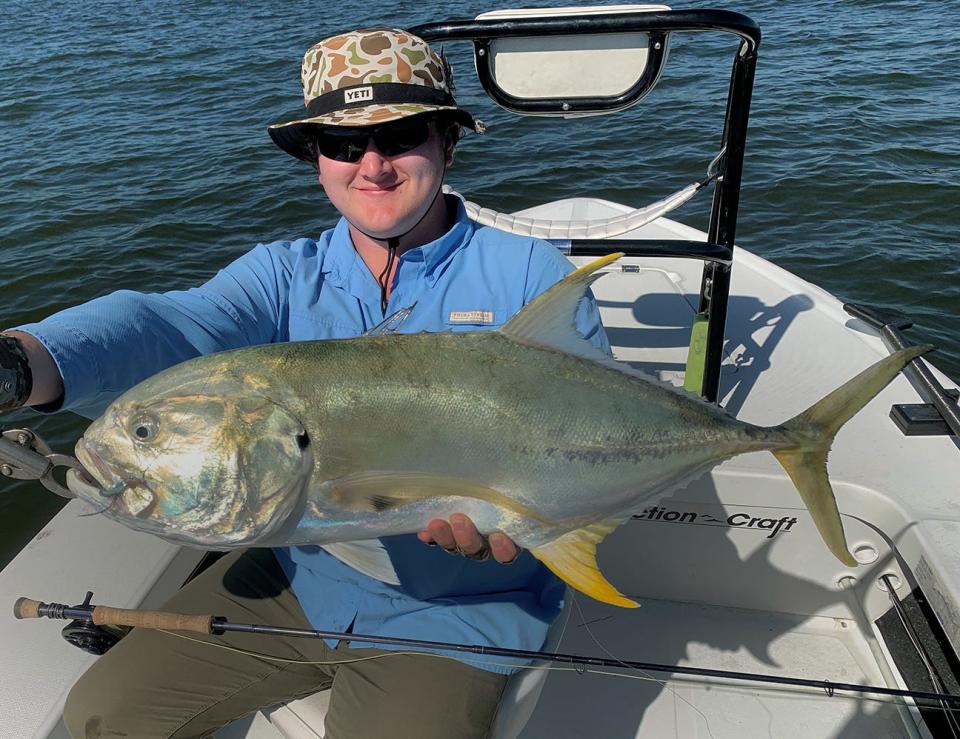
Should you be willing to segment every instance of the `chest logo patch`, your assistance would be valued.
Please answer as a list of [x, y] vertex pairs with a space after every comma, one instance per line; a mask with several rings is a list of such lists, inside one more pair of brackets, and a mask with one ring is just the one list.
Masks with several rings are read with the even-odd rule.
[[462, 310], [460, 311], [451, 311], [448, 318], [449, 323], [468, 323], [491, 324], [494, 322], [494, 312], [490, 310]]

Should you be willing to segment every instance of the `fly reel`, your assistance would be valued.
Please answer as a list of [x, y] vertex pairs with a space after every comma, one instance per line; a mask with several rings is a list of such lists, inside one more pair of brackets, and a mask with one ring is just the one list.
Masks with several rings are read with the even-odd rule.
[[[129, 632], [129, 628], [111, 625], [97, 625], [88, 620], [76, 619], [66, 625], [61, 632], [64, 639], [72, 645], [88, 653], [99, 656], [104, 654]], [[88, 591], [84, 601], [79, 607], [89, 606], [93, 595], [92, 591]]]

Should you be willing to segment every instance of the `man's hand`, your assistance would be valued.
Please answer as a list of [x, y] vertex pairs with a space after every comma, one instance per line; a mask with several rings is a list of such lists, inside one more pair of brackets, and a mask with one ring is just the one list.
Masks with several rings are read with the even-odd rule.
[[507, 536], [499, 532], [491, 533], [487, 539], [481, 535], [469, 517], [462, 514], [451, 514], [449, 522], [438, 518], [429, 522], [427, 531], [418, 532], [418, 538], [426, 544], [437, 545], [451, 553], [461, 553], [472, 559], [485, 559], [485, 549], [499, 562], [507, 565], [516, 560], [522, 550]]

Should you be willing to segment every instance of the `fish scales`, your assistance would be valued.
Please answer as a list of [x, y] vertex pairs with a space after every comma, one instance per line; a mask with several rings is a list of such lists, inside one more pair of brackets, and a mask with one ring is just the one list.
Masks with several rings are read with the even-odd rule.
[[[374, 341], [313, 342], [276, 348], [283, 357], [283, 378], [262, 368], [258, 372], [271, 387], [282, 388], [286, 377], [310, 379], [293, 385], [279, 396], [304, 399], [295, 412], [304, 422], [311, 439], [323, 452], [313, 468], [316, 485], [366, 468], [374, 458], [385, 471], [424, 472], [470, 479], [502, 491], [549, 519], [576, 517], [596, 508], [590, 497], [604, 497], [611, 512], [675, 471], [723, 459], [743, 451], [768, 448], [783, 439], [772, 440], [708, 406], [668, 392], [658, 385], [564, 353], [518, 344], [495, 332], [468, 334], [434, 334], [380, 337]], [[384, 534], [405, 532], [377, 527]], [[343, 366], [352, 367], [350, 376], [343, 376]], [[384, 512], [370, 518], [389, 518]]]

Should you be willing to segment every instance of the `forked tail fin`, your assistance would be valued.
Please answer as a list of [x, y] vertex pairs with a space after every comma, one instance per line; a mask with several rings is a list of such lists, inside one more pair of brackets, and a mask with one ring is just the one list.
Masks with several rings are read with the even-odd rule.
[[829, 483], [826, 469], [827, 455], [837, 431], [887, 385], [910, 361], [933, 348], [929, 346], [914, 346], [899, 351], [877, 362], [797, 416], [783, 424], [784, 434], [791, 445], [773, 451], [774, 455], [784, 468], [798, 490], [828, 548], [843, 563], [852, 567], [858, 564], [848, 550], [835, 498]]

